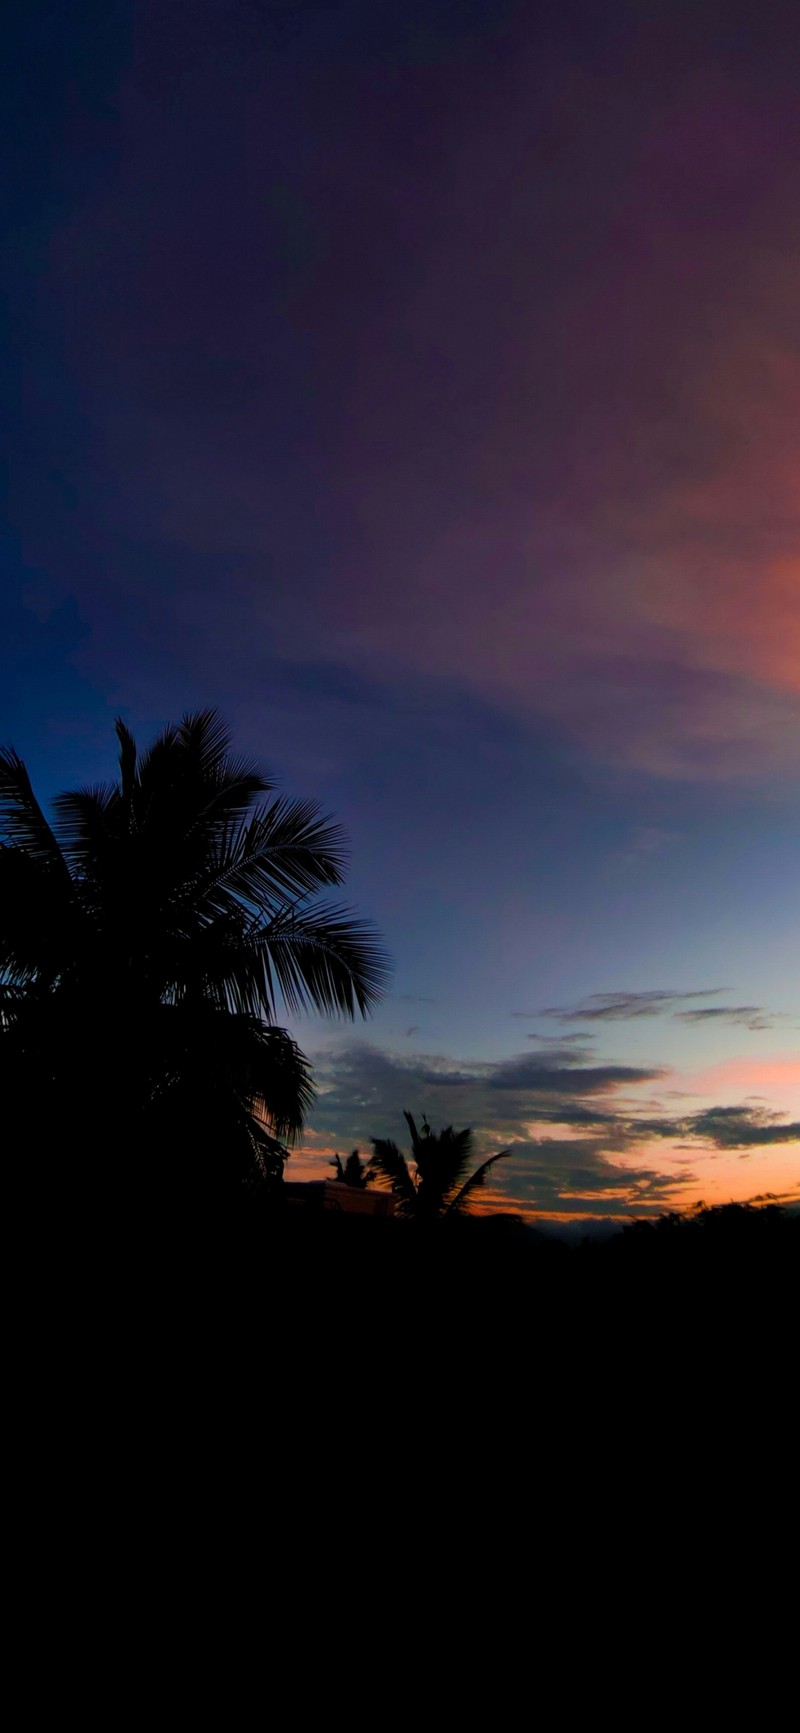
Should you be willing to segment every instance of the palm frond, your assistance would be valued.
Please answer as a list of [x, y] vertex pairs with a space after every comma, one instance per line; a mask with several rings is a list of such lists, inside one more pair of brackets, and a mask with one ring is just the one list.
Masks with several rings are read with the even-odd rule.
[[248, 1019], [251, 1037], [250, 1108], [258, 1123], [266, 1127], [280, 1139], [292, 1144], [300, 1137], [315, 1095], [309, 1063], [299, 1046], [285, 1029], [275, 1026], [265, 1026], [257, 1020]]
[[250, 807], [255, 796], [271, 789], [271, 781], [256, 762], [242, 755], [232, 755], [229, 730], [217, 710], [207, 709], [199, 712], [185, 714], [176, 732], [176, 746], [181, 765], [182, 780], [208, 792], [209, 804], [224, 802], [228, 811], [242, 813]]
[[17, 983], [6, 978], [0, 972], [0, 1027], [6, 1027], [24, 1007], [27, 999], [27, 982]]
[[134, 738], [121, 717], [117, 717], [115, 725], [115, 729], [120, 748], [119, 758], [120, 772], [120, 784], [122, 796], [126, 803], [130, 805], [136, 783], [137, 765], [137, 746]]
[[[419, 1166], [419, 1155], [421, 1150], [423, 1139], [418, 1131], [414, 1117], [408, 1110], [403, 1110], [403, 1116], [407, 1123], [411, 1138], [412, 1148], [412, 1152], [417, 1163]], [[422, 1136], [427, 1135], [425, 1129]]]
[[0, 838], [9, 846], [22, 849], [32, 858], [39, 861], [62, 877], [66, 875], [66, 865], [53, 832], [36, 800], [25, 765], [12, 747], [0, 748]]
[[357, 1011], [365, 1016], [384, 994], [391, 971], [390, 962], [374, 927], [342, 906], [327, 906], [304, 911], [282, 910], [266, 927], [253, 931], [249, 941], [260, 955], [263, 970], [265, 1001], [274, 1006], [277, 990], [290, 1014], [313, 1010], [354, 1017]]
[[494, 1163], [506, 1157], [512, 1152], [508, 1148], [496, 1153], [479, 1166], [461, 1187], [456, 1195], [450, 1202], [445, 1212], [447, 1215], [463, 1213], [467, 1205], [469, 1197], [473, 1191], [482, 1188], [485, 1183], [487, 1175]]
[[197, 782], [214, 783], [229, 751], [230, 739], [228, 731], [218, 712], [210, 708], [194, 713], [185, 713], [180, 723], [166, 725], [138, 758], [138, 779], [140, 786], [153, 788], [168, 781], [170, 771]]
[[269, 1132], [259, 1122], [251, 1120], [248, 1127], [254, 1166], [251, 1185], [264, 1184], [269, 1185], [282, 1181], [285, 1164], [290, 1152], [284, 1143]]
[[415, 1213], [416, 1189], [405, 1158], [393, 1140], [383, 1139], [372, 1139], [373, 1153], [369, 1166], [369, 1176], [374, 1178], [382, 1189], [391, 1191], [397, 1200], [400, 1214], [410, 1216]]
[[421, 1178], [426, 1184], [430, 1184], [442, 1199], [446, 1199], [462, 1180], [465, 1175], [472, 1156], [472, 1131], [468, 1128], [460, 1132], [455, 1132], [451, 1125], [436, 1133], [430, 1132], [419, 1140], [419, 1148], [416, 1156]]
[[270, 779], [249, 759], [233, 756], [228, 749], [228, 733], [215, 711], [206, 711], [184, 717], [179, 727], [165, 730], [139, 760], [138, 777], [132, 804], [134, 827], [161, 841], [161, 850], [182, 869], [175, 876], [176, 883], [193, 886], [216, 867], [238, 825], [248, 816], [259, 796], [273, 788]]
[[344, 1177], [347, 1184], [352, 1188], [363, 1189], [369, 1184], [369, 1164], [361, 1160], [358, 1149], [354, 1148], [346, 1160], [344, 1171]]
[[137, 780], [140, 788], [156, 787], [169, 778], [170, 772], [174, 772], [176, 761], [176, 752], [178, 729], [176, 725], [168, 724], [155, 738], [137, 759]]
[[116, 784], [107, 783], [81, 789], [63, 792], [53, 800], [55, 834], [65, 858], [73, 868], [84, 869], [92, 862], [96, 863], [112, 839], [110, 821], [120, 808], [120, 794]]
[[313, 802], [278, 798], [269, 808], [260, 810], [248, 824], [221, 827], [206, 876], [197, 883], [187, 882], [184, 895], [196, 906], [206, 905], [208, 914], [229, 913], [232, 903], [241, 903], [262, 913], [266, 913], [328, 885], [341, 883], [347, 857], [341, 828], [322, 814]]
[[[118, 719], [119, 779], [59, 796], [51, 829], [35, 800], [24, 764], [10, 747], [0, 757], [0, 1015], [5, 1063], [20, 1064], [74, 1135], [102, 1151], [111, 1135], [120, 1148], [148, 1145], [155, 1170], [176, 1165], [190, 1185], [189, 1167], [208, 1176], [230, 1154], [236, 1171], [281, 1167], [285, 1143], [298, 1138], [313, 1095], [309, 1064], [288, 1032], [278, 1027], [277, 1004], [352, 1017], [367, 1012], [383, 993], [390, 967], [376, 930], [344, 906], [312, 903], [319, 891], [341, 882], [348, 856], [342, 830], [312, 802], [273, 796], [273, 784], [255, 763], [231, 753], [229, 735], [217, 712], [206, 709], [164, 729], [141, 755], [128, 727]], [[356, 1157], [343, 1170], [355, 1177]]]
[[185, 712], [176, 730], [176, 743], [186, 758], [194, 761], [198, 773], [205, 779], [219, 772], [230, 751], [231, 739], [229, 730], [218, 710], [212, 706], [195, 712]]
[[288, 1031], [247, 1015], [234, 1014], [196, 1000], [162, 1008], [157, 1027], [157, 1046], [153, 1051], [157, 1095], [179, 1091], [193, 1113], [203, 1113], [203, 1102], [216, 1103], [227, 1100], [277, 1138], [293, 1143], [300, 1135], [314, 1096], [309, 1062]]
[[56, 982], [70, 954], [70, 941], [76, 932], [78, 915], [72, 882], [66, 869], [54, 871], [47, 858], [30, 854], [22, 848], [0, 844], [0, 968], [7, 981], [43, 988]]

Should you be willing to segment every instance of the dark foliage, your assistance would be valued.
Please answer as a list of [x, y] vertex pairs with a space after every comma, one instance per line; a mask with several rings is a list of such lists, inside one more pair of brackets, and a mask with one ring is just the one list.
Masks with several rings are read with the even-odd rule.
[[379, 1184], [393, 1193], [397, 1215], [423, 1223], [467, 1213], [473, 1193], [483, 1186], [491, 1166], [510, 1152], [502, 1150], [485, 1161], [469, 1175], [468, 1170], [472, 1157], [472, 1131], [468, 1128], [456, 1133], [451, 1126], [436, 1134], [424, 1118], [419, 1131], [412, 1114], [405, 1110], [404, 1115], [410, 1131], [414, 1166], [410, 1167], [405, 1157], [392, 1140], [373, 1139], [373, 1155], [369, 1171]]
[[11, 748], [0, 752], [0, 1058], [6, 1115], [14, 1124], [15, 1166], [49, 1190], [57, 1183], [102, 1210], [110, 1189], [154, 1198], [208, 1194], [279, 1175], [286, 1148], [299, 1134], [312, 1096], [310, 1069], [298, 1045], [278, 1021], [280, 1005], [295, 1014], [308, 1008], [345, 1017], [367, 1014], [387, 978], [387, 961], [374, 930], [343, 906], [319, 900], [319, 893], [342, 882], [346, 856], [341, 830], [308, 802], [273, 796], [271, 782], [255, 764], [232, 753], [227, 732], [217, 713], [204, 711], [166, 728], [142, 754], [123, 722], [118, 722], [119, 780], [63, 794], [55, 801], [52, 827], [36, 801], [24, 764]]
[[353, 1189], [365, 1189], [370, 1183], [371, 1173], [369, 1164], [361, 1160], [358, 1149], [354, 1149], [343, 1164], [338, 1153], [335, 1153], [330, 1165], [335, 1169], [335, 1179]]

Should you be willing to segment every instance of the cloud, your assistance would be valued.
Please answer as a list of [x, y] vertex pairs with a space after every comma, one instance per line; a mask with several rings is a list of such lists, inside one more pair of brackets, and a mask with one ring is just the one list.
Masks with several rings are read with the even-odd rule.
[[[319, 1095], [312, 1116], [311, 1143], [367, 1147], [372, 1136], [402, 1134], [402, 1110], [425, 1111], [433, 1124], [471, 1125], [480, 1154], [505, 1146], [513, 1151], [482, 1200], [487, 1207], [588, 1214], [657, 1210], [688, 1182], [686, 1174], [667, 1176], [636, 1160], [633, 1135], [623, 1114], [613, 1110], [622, 1090], [658, 1079], [663, 1073], [652, 1067], [586, 1064], [586, 1054], [567, 1044], [539, 1055], [526, 1053], [499, 1062], [457, 1061], [442, 1055], [395, 1055], [363, 1043], [349, 1042], [318, 1055], [314, 1064]], [[531, 1133], [536, 1124], [553, 1129], [539, 1139]]]
[[569, 1039], [572, 1045], [568, 1048], [560, 1048], [563, 1036], [548, 1036], [537, 1033], [531, 1033], [526, 1036], [527, 1040], [541, 1046], [545, 1052], [550, 1051], [550, 1043], [564, 1051], [570, 1052], [576, 1060], [586, 1056], [586, 1050], [596, 1039], [593, 1033], [586, 1032], [570, 1031]]
[[[536, 1031], [526, 1034], [526, 1040], [540, 1048], [543, 1055], [547, 1055], [552, 1063], [584, 1063], [587, 1056], [587, 1048], [596, 1042], [597, 1037], [593, 1031], [570, 1030], [567, 1037], [564, 1033], [549, 1034]], [[515, 1011], [509, 1014], [517, 1020], [537, 1020], [541, 1013]]]
[[593, 1095], [610, 1091], [624, 1084], [628, 1085], [657, 1079], [664, 1075], [663, 1069], [617, 1065], [591, 1066], [553, 1063], [553, 1055], [544, 1056], [532, 1054], [519, 1056], [493, 1065], [486, 1085], [493, 1090], [528, 1092], [532, 1095], [558, 1096]]
[[688, 1137], [721, 1149], [747, 1149], [752, 1147], [800, 1141], [800, 1122], [787, 1122], [781, 1113], [767, 1108], [744, 1105], [710, 1107], [679, 1119], [668, 1118], [639, 1121], [639, 1130], [643, 1135], [664, 1138]]
[[[593, 1064], [570, 1048], [491, 1062], [457, 1061], [446, 1055], [392, 1053], [353, 1041], [331, 1046], [314, 1058], [318, 1096], [311, 1118], [310, 1147], [368, 1147], [372, 1136], [402, 1137], [404, 1109], [426, 1114], [434, 1125], [472, 1126], [480, 1155], [510, 1147], [511, 1155], [496, 1169], [484, 1201], [489, 1207], [591, 1214], [656, 1212], [679, 1203], [697, 1180], [690, 1159], [725, 1152], [750, 1153], [758, 1148], [800, 1141], [800, 1125], [761, 1105], [715, 1106], [680, 1115], [653, 1113], [656, 1103], [636, 1093], [644, 1083], [656, 1083], [666, 1074], [659, 1068]], [[672, 1144], [666, 1169], [653, 1163], [652, 1149], [657, 1144]]]
[[749, 1147], [800, 1141], [800, 1122], [786, 1123], [780, 1113], [764, 1108], [725, 1106], [717, 1106], [691, 1116], [689, 1123], [691, 1136], [713, 1143], [716, 1147], [726, 1149], [745, 1149]]
[[694, 999], [712, 997], [726, 989], [717, 988], [691, 991], [660, 990], [638, 991], [619, 991], [591, 995], [574, 1007], [551, 1006], [543, 1009], [539, 1014], [562, 1022], [583, 1021], [625, 1021], [645, 1017], [654, 1017], [670, 1009], [673, 1005]]
[[432, 1054], [394, 1054], [360, 1041], [330, 1046], [314, 1058], [318, 1096], [311, 1123], [355, 1142], [372, 1136], [393, 1134], [405, 1108], [423, 1107], [433, 1122], [471, 1123], [507, 1143], [509, 1136], [527, 1140], [534, 1120], [567, 1124], [560, 1115], [573, 1113], [578, 1105], [616, 1098], [619, 1091], [659, 1079], [664, 1073], [657, 1067], [586, 1064], [586, 1055], [568, 1046], [539, 1055], [524, 1053], [504, 1061], [456, 1061], [448, 1056]]
[[[542, 1046], [541, 1050], [532, 1056], [537, 1066], [541, 1068], [547, 1064], [552, 1066], [563, 1067], [581, 1066], [586, 1064], [590, 1056], [588, 1045], [594, 1038], [590, 1036], [574, 1036], [570, 1034], [568, 1040], [563, 1036], [552, 1038], [552, 1042]], [[526, 1038], [533, 1043], [539, 1042], [540, 1038], [535, 1035], [531, 1035]]]
[[[531, 1041], [539, 1042], [543, 1045], [562, 1042], [563, 1037], [559, 1034], [550, 1034], [538, 1032], [531, 1032], [526, 1038]], [[540, 1011], [529, 1011], [515, 1010], [509, 1013], [510, 1017], [516, 1020], [533, 1021], [538, 1021], [544, 1013]], [[584, 1031], [570, 1031], [570, 1042], [593, 1042], [596, 1038], [594, 1032]]]
[[617, 1114], [605, 1112], [590, 1105], [577, 1105], [572, 1107], [562, 1102], [556, 1108], [542, 1107], [537, 1110], [537, 1118], [543, 1123], [549, 1122], [564, 1126], [581, 1128], [610, 1128], [617, 1131], [624, 1122]]
[[557, 1215], [601, 1216], [658, 1215], [676, 1203], [683, 1188], [694, 1182], [695, 1176], [683, 1170], [679, 1175], [661, 1172], [650, 1166], [625, 1163], [610, 1156], [601, 1138], [589, 1136], [564, 1142], [555, 1138], [523, 1141], [513, 1144], [508, 1158], [494, 1170], [496, 1177], [490, 1200], [496, 1208], [508, 1207], [513, 1200], [532, 1212]]
[[744, 1027], [753, 1031], [771, 1029], [777, 1020], [776, 1014], [766, 1012], [764, 1008], [755, 1006], [720, 1006], [696, 1008], [674, 1013], [676, 1020], [694, 1024], [701, 1024], [715, 1020], [725, 1025]]

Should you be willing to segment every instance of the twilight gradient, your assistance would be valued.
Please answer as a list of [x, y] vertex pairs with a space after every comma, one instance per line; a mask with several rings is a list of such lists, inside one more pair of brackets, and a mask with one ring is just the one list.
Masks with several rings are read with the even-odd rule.
[[800, 13], [793, 3], [542, 3], [195, 0], [194, 5], [105, 3], [19, 7], [4, 103], [15, 151], [6, 196], [14, 240], [9, 276], [10, 527], [4, 550], [1, 735], [13, 738], [44, 790], [107, 773], [114, 711], [144, 732], [190, 705], [215, 701], [292, 789], [318, 796], [348, 823], [355, 853], [349, 894], [381, 923], [398, 963], [395, 991], [366, 1033], [305, 1026], [300, 1036], [318, 1059], [319, 1098], [300, 1171], [317, 1171], [332, 1149], [400, 1130], [402, 1106], [475, 1124], [486, 1146], [515, 1145], [497, 1187], [531, 1212], [586, 1215], [800, 1189], [798, 941], [800, 734]]

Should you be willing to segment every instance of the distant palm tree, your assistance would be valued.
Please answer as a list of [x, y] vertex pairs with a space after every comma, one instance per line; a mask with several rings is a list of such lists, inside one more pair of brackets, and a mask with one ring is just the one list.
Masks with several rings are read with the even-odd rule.
[[352, 1188], [364, 1189], [370, 1184], [370, 1164], [361, 1160], [358, 1149], [354, 1149], [343, 1164], [338, 1153], [335, 1153], [333, 1159], [329, 1165], [334, 1167], [336, 1180]]
[[381, 995], [389, 964], [374, 929], [346, 908], [314, 900], [319, 890], [342, 883], [346, 854], [341, 830], [308, 801], [278, 797], [263, 801], [274, 785], [254, 763], [232, 754], [227, 731], [216, 712], [206, 709], [164, 729], [143, 754], [123, 722], [118, 723], [120, 780], [63, 794], [55, 800], [52, 828], [36, 801], [25, 766], [12, 748], [0, 751], [0, 1056], [4, 1104], [20, 1104], [18, 1148], [39, 1153], [42, 1177], [54, 1175], [43, 1154], [50, 1146], [69, 1150], [69, 1172], [98, 1184], [120, 1167], [190, 1191], [206, 1169], [213, 1189], [222, 1175], [276, 1175], [288, 1144], [297, 1139], [313, 1094], [309, 1067], [296, 1042], [278, 1022], [279, 1003], [292, 1015], [309, 1009], [346, 1016], [365, 1015]]
[[392, 1140], [373, 1139], [373, 1155], [369, 1170], [380, 1185], [392, 1192], [396, 1200], [396, 1214], [421, 1222], [464, 1214], [468, 1211], [472, 1194], [485, 1183], [486, 1176], [493, 1163], [509, 1154], [510, 1150], [503, 1150], [486, 1160], [469, 1175], [468, 1169], [472, 1159], [472, 1133], [469, 1128], [456, 1133], [451, 1126], [436, 1134], [424, 1118], [420, 1133], [411, 1114], [405, 1110], [404, 1117], [410, 1130], [414, 1168]]

